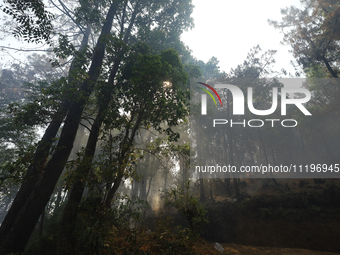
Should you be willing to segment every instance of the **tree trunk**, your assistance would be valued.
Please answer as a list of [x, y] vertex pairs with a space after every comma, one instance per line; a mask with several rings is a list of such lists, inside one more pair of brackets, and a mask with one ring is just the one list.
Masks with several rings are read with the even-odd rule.
[[109, 190], [106, 200], [104, 203], [107, 209], [111, 207], [111, 203], [113, 198], [121, 183], [123, 176], [123, 172], [122, 172], [120, 173], [119, 173], [116, 179], [115, 179], [113, 187]]
[[335, 72], [331, 66], [330, 65], [328, 61], [325, 57], [322, 57], [322, 61], [325, 63], [326, 67], [332, 76], [334, 78], [338, 78], [337, 74]]
[[144, 173], [142, 177], [139, 185], [140, 189], [140, 199], [142, 200], [146, 200], [146, 194], [147, 178], [146, 179], [145, 175]]
[[230, 178], [226, 178], [224, 182], [225, 186], [226, 189], [229, 197], [230, 197], [231, 199], [232, 195], [230, 188]]
[[[264, 154], [267, 167], [269, 164], [269, 162], [265, 146], [264, 147], [264, 143], [263, 141], [261, 131], [259, 127], [258, 129], [259, 135], [262, 149], [263, 149]], [[272, 177], [271, 179], [273, 182], [275, 186], [279, 186], [279, 185], [275, 178], [274, 179], [271, 172], [269, 172], [270, 176]]]
[[147, 199], [149, 195], [151, 188], [151, 184], [153, 179], [152, 175], [149, 179], [148, 187], [146, 195], [146, 202], [147, 200]]
[[[235, 166], [234, 157], [234, 148], [233, 143], [234, 145], [233, 139], [233, 135], [231, 127], [228, 127], [227, 132], [227, 139], [230, 141], [228, 142], [230, 150], [229, 155], [229, 161], [231, 165], [231, 166]], [[233, 181], [236, 197], [237, 199], [240, 195], [238, 180], [238, 177], [235, 172], [232, 175]], [[230, 99], [230, 93], [228, 90], [227, 95], [227, 102], [228, 104], [227, 109], [228, 109], [227, 113], [227, 117], [229, 120], [231, 113], [230, 115], [230, 111], [231, 107], [229, 107], [230, 103], [228, 102], [230, 102], [229, 97]]]
[[206, 199], [204, 184], [204, 180], [203, 178], [199, 178], [200, 188], [200, 200], [201, 202], [205, 202], [205, 197]]
[[181, 163], [180, 165], [182, 166], [182, 170], [183, 176], [182, 183], [184, 189], [185, 186], [185, 182], [189, 179], [188, 176], [188, 169], [184, 158], [183, 157], [180, 161]]
[[[34, 186], [41, 178], [41, 174], [40, 173], [45, 165], [54, 139], [62, 123], [71, 104], [70, 96], [65, 93], [64, 98], [61, 103], [57, 111], [52, 118], [52, 120], [45, 131], [44, 135], [39, 142], [33, 158], [32, 162], [29, 167], [24, 180], [7, 215], [8, 215], [7, 219], [3, 222], [0, 232], [0, 238], [3, 233], [2, 228], [6, 228], [6, 224], [10, 225], [14, 223], [16, 216], [20, 209], [20, 207], [28, 197], [31, 193], [26, 191], [32, 191]], [[91, 30], [91, 25], [89, 25], [83, 38], [78, 52], [78, 56], [81, 54], [88, 42], [88, 38]], [[81, 66], [86, 62], [84, 60], [76, 56], [76, 58], [72, 62], [69, 73], [72, 73], [77, 67]], [[76, 81], [73, 80], [71, 75], [69, 75], [68, 79], [70, 84], [72, 84]]]
[[53, 213], [54, 215], [60, 206], [61, 200], [62, 202], [62, 197], [63, 185], [60, 185], [57, 195], [57, 197], [55, 202], [54, 211]]
[[43, 229], [45, 217], [45, 207], [40, 217], [39, 232], [39, 240], [40, 244], [42, 244], [43, 238]]
[[[149, 168], [150, 162], [150, 155], [148, 152], [145, 157], [145, 163], [143, 167], [142, 166], [143, 172], [140, 184], [140, 199], [146, 201], [146, 196], [147, 178], [148, 180], [147, 175], [146, 177]], [[147, 142], [150, 142], [150, 136], [149, 139], [148, 138]]]
[[213, 179], [210, 179], [209, 182], [210, 197], [210, 198], [213, 202], [214, 201], [213, 194], [213, 188], [212, 190], [213, 184]]
[[[28, 198], [35, 185], [41, 178], [42, 174], [42, 170], [45, 165], [54, 139], [62, 123], [71, 104], [70, 100], [68, 99], [69, 95], [64, 95], [65, 97], [56, 113], [54, 115], [50, 123], [45, 131], [44, 135], [39, 142], [33, 158], [32, 162], [28, 168], [25, 178], [14, 200], [12, 205], [5, 218], [1, 226], [0, 231], [0, 241], [4, 238], [6, 230], [14, 223], [19, 212], [22, 206]], [[88, 42], [88, 37], [92, 26], [89, 26], [80, 46], [79, 52], [83, 51]], [[70, 69], [70, 74], [78, 66], [83, 65], [84, 61], [76, 57], [72, 63]], [[72, 84], [73, 83], [71, 75], [69, 78], [69, 83]], [[1, 241], [0, 242], [0, 252], [1, 250]]]
[[22, 201], [16, 206], [14, 211], [8, 213], [8, 218], [12, 219], [10, 224], [2, 224], [0, 231], [1, 242], [0, 245], [0, 253], [22, 252], [24, 249], [38, 219], [42, 211], [46, 205], [63, 170], [69, 156], [78, 127], [83, 109], [89, 97], [95, 83], [99, 76], [104, 56], [105, 49], [105, 45], [102, 41], [103, 36], [110, 33], [115, 11], [112, 4], [108, 13], [106, 20], [94, 51], [93, 59], [88, 73], [88, 77], [83, 83], [80, 89], [83, 92], [70, 108], [58, 144], [57, 148], [55, 153], [45, 167], [40, 173], [41, 179], [38, 183], [29, 187], [21, 187], [20, 191], [28, 197], [25, 201]]
[[[118, 55], [110, 74], [107, 86], [108, 90], [102, 91], [102, 100], [99, 105], [98, 113], [93, 123], [88, 141], [85, 150], [84, 158], [80, 165], [76, 171], [77, 177], [70, 193], [69, 199], [66, 205], [63, 215], [61, 224], [64, 226], [59, 236], [58, 250], [61, 254], [65, 254], [71, 249], [72, 243], [72, 236], [76, 223], [78, 211], [78, 206], [82, 197], [86, 182], [84, 181], [89, 173], [91, 168], [91, 162], [94, 155], [99, 135], [100, 128], [105, 117], [105, 112], [111, 100], [114, 87], [113, 82], [120, 64], [122, 55], [124, 50], [122, 50]], [[127, 43], [136, 14], [135, 13], [124, 38], [124, 42]], [[112, 193], [111, 189], [108, 194], [108, 196]]]
[[[124, 138], [122, 142], [121, 141], [121, 146], [123, 146], [122, 150], [119, 156], [118, 167], [119, 170], [117, 178], [114, 181], [114, 185], [109, 191], [106, 199], [104, 203], [107, 208], [111, 208], [111, 202], [115, 194], [119, 187], [121, 182], [124, 175], [125, 166], [123, 162], [127, 162], [135, 136], [137, 131], [140, 127], [143, 116], [143, 113], [140, 113], [135, 122], [135, 123], [130, 122], [126, 128], [126, 133]], [[129, 131], [131, 126], [133, 126], [130, 136], [129, 135]]]
[[[138, 181], [134, 179], [132, 185], [132, 192], [131, 196], [133, 201], [135, 201], [136, 197], [137, 199], [139, 187], [139, 182], [136, 182]], [[138, 168], [137, 167], [137, 163], [135, 166], [135, 170], [137, 173]]]
[[164, 186], [165, 192], [167, 189], [167, 177], [168, 173], [166, 169], [164, 172]]

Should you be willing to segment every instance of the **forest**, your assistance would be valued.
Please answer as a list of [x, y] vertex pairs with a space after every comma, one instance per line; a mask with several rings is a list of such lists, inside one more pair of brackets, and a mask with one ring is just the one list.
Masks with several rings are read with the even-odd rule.
[[[219, 56], [212, 56], [207, 62], [197, 59], [181, 39], [182, 33], [194, 27], [193, 13], [195, 1], [189, 0], [47, 0], [5, 0], [0, 5], [2, 11], [0, 37], [2, 41], [11, 36], [35, 48], [28, 50], [14, 46], [0, 46], [1, 52], [21, 60], [0, 64], [0, 254], [44, 255], [149, 254], [340, 254], [340, 160], [340, 135], [338, 131], [340, 108], [339, 60], [340, 56], [340, 0], [301, 0], [302, 8], [290, 6], [282, 9], [280, 20], [267, 20], [270, 25], [282, 32], [282, 43], [289, 45], [293, 54], [296, 73], [285, 79], [287, 72], [282, 66], [281, 72], [273, 71], [276, 50], [263, 51], [259, 44], [250, 49], [246, 59], [239, 59], [240, 64], [227, 72], [219, 70]], [[220, 85], [231, 84], [244, 96], [242, 104], [237, 104], [235, 92]], [[247, 173], [235, 170], [225, 173], [230, 169], [248, 169]], [[244, 111], [237, 114], [239, 107]]]

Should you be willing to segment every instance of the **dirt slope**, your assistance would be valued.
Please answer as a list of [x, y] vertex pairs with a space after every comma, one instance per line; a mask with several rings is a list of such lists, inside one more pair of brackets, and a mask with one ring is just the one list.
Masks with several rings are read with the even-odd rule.
[[[221, 243], [224, 250], [223, 254], [236, 255], [252, 255], [250, 254], [259, 255], [316, 255], [325, 255], [340, 254], [340, 253], [333, 253], [327, 252], [315, 251], [304, 249], [279, 248], [271, 247], [262, 247], [248, 246], [225, 243]], [[195, 250], [202, 255], [216, 255], [221, 253], [214, 248], [214, 243], [206, 242], [202, 241], [199, 245], [194, 246]]]

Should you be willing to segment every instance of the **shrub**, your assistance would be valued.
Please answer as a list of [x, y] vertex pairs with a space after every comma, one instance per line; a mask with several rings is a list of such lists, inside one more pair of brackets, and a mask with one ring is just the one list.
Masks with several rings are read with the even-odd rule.
[[178, 210], [181, 215], [185, 216], [189, 223], [192, 237], [197, 238], [199, 235], [202, 228], [208, 221], [206, 215], [206, 211], [203, 205], [199, 201], [196, 197], [194, 197], [190, 191], [190, 181], [187, 181], [184, 186], [184, 188], [179, 187], [173, 188], [168, 192], [166, 194], [166, 203], [174, 206]]

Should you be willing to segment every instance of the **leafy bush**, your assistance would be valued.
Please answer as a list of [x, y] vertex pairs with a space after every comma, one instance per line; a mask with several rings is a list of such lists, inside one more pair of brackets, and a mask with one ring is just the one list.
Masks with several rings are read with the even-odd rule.
[[174, 254], [178, 255], [183, 254], [192, 254], [193, 252], [192, 247], [194, 243], [193, 240], [188, 237], [188, 229], [182, 229], [181, 226], [177, 226], [174, 230], [174, 218], [168, 215], [164, 218], [161, 214], [157, 222], [156, 231], [153, 235], [153, 239], [157, 242], [159, 248], [158, 252], [159, 254], [170, 255]]
[[123, 228], [127, 228], [131, 225], [136, 225], [136, 224], [141, 222], [143, 212], [148, 208], [148, 204], [146, 201], [142, 200], [139, 197], [131, 199], [130, 196], [125, 194], [126, 195], [118, 195], [114, 201], [113, 204], [111, 211], [112, 215], [114, 218], [115, 226], [118, 227]]
[[139, 200], [134, 201], [127, 195], [117, 195], [112, 208], [108, 209], [101, 203], [101, 197], [89, 196], [83, 200], [80, 206], [80, 221], [78, 232], [78, 254], [102, 254], [106, 252], [110, 252], [113, 247], [111, 244], [113, 239], [117, 237], [118, 230], [128, 229], [130, 224], [137, 222], [140, 222], [142, 211], [147, 204], [145, 201]]
[[174, 206], [178, 210], [181, 215], [185, 216], [189, 223], [192, 236], [196, 239], [198, 237], [202, 228], [208, 221], [206, 215], [206, 211], [203, 205], [199, 201], [196, 197], [194, 197], [190, 191], [190, 182], [188, 181], [184, 184], [184, 188], [179, 187], [173, 188], [168, 192], [166, 194], [166, 203]]

